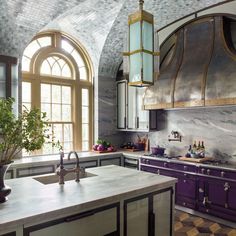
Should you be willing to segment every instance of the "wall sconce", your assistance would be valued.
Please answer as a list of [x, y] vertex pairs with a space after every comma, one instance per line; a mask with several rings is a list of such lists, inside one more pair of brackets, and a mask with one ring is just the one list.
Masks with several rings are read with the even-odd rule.
[[124, 52], [124, 57], [128, 57], [129, 61], [125, 60], [123, 61], [124, 65], [128, 63], [129, 77], [129, 81], [128, 85], [131, 86], [141, 87], [145, 86], [149, 86], [154, 84], [154, 57], [158, 56], [160, 52], [154, 52], [154, 22], [153, 15], [143, 10], [143, 6], [144, 2], [143, 0], [139, 0], [139, 10], [128, 17], [129, 32], [128, 37], [128, 52]]
[[16, 100], [15, 101], [13, 108], [15, 112], [15, 114], [18, 114], [18, 62], [17, 58], [3, 55], [0, 55], [0, 98], [7, 98], [12, 97]]

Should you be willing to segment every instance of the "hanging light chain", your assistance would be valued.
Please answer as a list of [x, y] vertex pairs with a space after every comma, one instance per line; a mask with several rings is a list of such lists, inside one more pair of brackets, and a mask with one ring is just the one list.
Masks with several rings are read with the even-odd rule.
[[142, 10], [143, 10], [144, 0], [139, 0], [139, 9]]

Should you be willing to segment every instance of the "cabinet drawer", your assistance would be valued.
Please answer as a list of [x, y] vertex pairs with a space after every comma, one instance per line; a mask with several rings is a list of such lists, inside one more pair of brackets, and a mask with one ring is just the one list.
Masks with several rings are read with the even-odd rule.
[[141, 163], [145, 164], [159, 167], [163, 167], [168, 168], [168, 167], [170, 163], [165, 161], [153, 160], [154, 159], [141, 158]]
[[54, 165], [50, 165], [46, 166], [41, 166], [25, 168], [20, 168], [16, 170], [16, 176], [17, 178], [22, 177], [38, 175], [44, 174], [53, 173], [55, 172], [55, 168]]
[[190, 199], [185, 197], [179, 196], [177, 194], [176, 199], [176, 204], [181, 206], [188, 207], [188, 208], [195, 209], [196, 205], [196, 203], [194, 199]]
[[176, 170], [178, 170], [183, 171], [196, 173], [197, 171], [197, 167], [193, 165], [184, 164], [174, 163], [169, 163], [169, 168]]
[[236, 180], [236, 171], [225, 170], [214, 168], [209, 168], [201, 166], [200, 165], [198, 173], [211, 176], [215, 176], [224, 178], [228, 178], [234, 180]]

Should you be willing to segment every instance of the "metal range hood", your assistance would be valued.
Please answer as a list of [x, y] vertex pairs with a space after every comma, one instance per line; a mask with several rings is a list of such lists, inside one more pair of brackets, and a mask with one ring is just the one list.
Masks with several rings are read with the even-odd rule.
[[161, 56], [160, 74], [154, 85], [146, 89], [144, 97], [144, 109], [148, 110], [155, 109], [185, 108], [192, 107], [231, 105], [236, 105], [236, 52], [235, 48], [236, 42], [236, 16], [229, 16], [216, 15], [199, 18], [186, 24], [171, 35], [161, 46]]

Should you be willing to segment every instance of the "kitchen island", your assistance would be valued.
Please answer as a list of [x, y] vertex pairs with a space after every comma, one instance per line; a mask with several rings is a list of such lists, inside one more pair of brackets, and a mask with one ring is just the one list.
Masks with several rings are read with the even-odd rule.
[[65, 182], [65, 185], [59, 186], [58, 183], [48, 184], [43, 184], [31, 177], [7, 180], [6, 183], [12, 188], [12, 192], [9, 196], [9, 200], [0, 205], [0, 235], [32, 236], [55, 235], [79, 235], [93, 236], [108, 235], [125, 235], [129, 236], [136, 235], [173, 235], [173, 212], [174, 186], [177, 180], [170, 177], [160, 176], [153, 174], [111, 165], [111, 166], [98, 167], [89, 169], [90, 177], [84, 178], [78, 183], [73, 180]]

